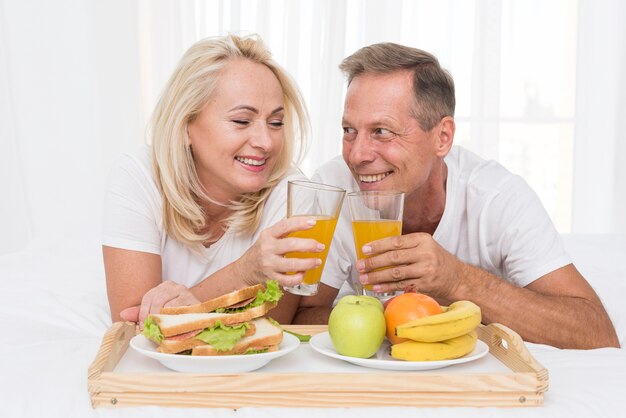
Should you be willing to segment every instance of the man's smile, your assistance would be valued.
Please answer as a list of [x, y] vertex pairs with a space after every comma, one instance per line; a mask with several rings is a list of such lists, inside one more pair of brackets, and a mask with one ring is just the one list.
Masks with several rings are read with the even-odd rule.
[[392, 174], [392, 171], [387, 171], [389, 172], [385, 172], [376, 174], [358, 174], [358, 179], [360, 182], [367, 183], [373, 183], [381, 181], [387, 177], [391, 174]]

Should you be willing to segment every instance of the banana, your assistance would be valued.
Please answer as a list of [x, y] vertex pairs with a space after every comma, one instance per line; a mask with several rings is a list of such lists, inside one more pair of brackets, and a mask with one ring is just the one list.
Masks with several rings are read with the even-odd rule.
[[461, 357], [473, 351], [476, 344], [477, 336], [477, 332], [473, 331], [470, 333], [447, 340], [439, 342], [429, 342], [407, 341], [397, 344], [392, 345], [390, 355], [396, 359], [410, 361], [432, 361], [454, 359]]
[[464, 335], [474, 330], [481, 323], [481, 312], [480, 307], [470, 301], [458, 301], [453, 303], [443, 312], [439, 314], [423, 317], [397, 326], [395, 332], [398, 337], [407, 338], [415, 341], [428, 342], [437, 342], [447, 340]]

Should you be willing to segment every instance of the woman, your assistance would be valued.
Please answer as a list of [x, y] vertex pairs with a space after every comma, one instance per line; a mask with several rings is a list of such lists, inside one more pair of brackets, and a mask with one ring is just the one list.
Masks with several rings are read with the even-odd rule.
[[[137, 155], [126, 155], [113, 170], [109, 181], [105, 206], [103, 252], [109, 302], [113, 322], [121, 319], [142, 322], [151, 313], [157, 313], [162, 307], [192, 304], [247, 286], [275, 278], [284, 286], [293, 286], [302, 280], [303, 272], [320, 264], [320, 259], [287, 259], [282, 256], [289, 251], [322, 251], [315, 240], [284, 237], [290, 232], [310, 228], [316, 221], [304, 219], [285, 219], [286, 180], [304, 177], [291, 166], [294, 149], [303, 150], [308, 124], [307, 113], [298, 89], [287, 74], [271, 59], [271, 55], [259, 38], [231, 36], [201, 40], [186, 52], [168, 83], [155, 109], [151, 126], [152, 145]], [[271, 315], [281, 322], [289, 324], [297, 307], [298, 297], [286, 294]]]

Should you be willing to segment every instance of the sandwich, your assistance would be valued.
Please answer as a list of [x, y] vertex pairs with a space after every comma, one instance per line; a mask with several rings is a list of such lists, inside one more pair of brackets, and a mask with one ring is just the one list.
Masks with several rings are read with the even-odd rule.
[[268, 281], [265, 286], [257, 285], [238, 290], [222, 296], [194, 305], [171, 308], [163, 308], [159, 314], [150, 315], [144, 323], [143, 335], [158, 344], [157, 351], [165, 353], [179, 353], [197, 355], [215, 355], [255, 353], [277, 349], [282, 339], [282, 329], [262, 317], [277, 305], [282, 293], [276, 281]]
[[254, 326], [254, 333], [245, 336], [239, 340], [228, 350], [218, 350], [214, 344], [202, 344], [194, 346], [191, 355], [209, 356], [251, 354], [255, 354], [274, 351], [277, 351], [283, 338], [283, 332], [282, 328], [269, 321], [267, 318], [258, 318], [249, 323]]

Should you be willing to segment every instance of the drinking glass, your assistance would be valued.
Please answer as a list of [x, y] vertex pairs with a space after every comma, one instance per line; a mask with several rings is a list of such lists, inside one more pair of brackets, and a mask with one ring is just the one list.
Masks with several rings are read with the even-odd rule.
[[288, 237], [311, 238], [325, 245], [324, 251], [320, 253], [304, 252], [291, 252], [284, 255], [289, 258], [319, 258], [323, 261], [320, 266], [306, 271], [303, 281], [299, 284], [292, 287], [284, 287], [288, 292], [299, 295], [309, 296], [317, 293], [320, 279], [323, 270], [345, 194], [345, 190], [334, 186], [302, 180], [288, 181], [288, 191], [287, 218], [302, 216], [316, 219], [316, 224], [310, 229], [290, 233]]
[[[388, 237], [401, 235], [404, 201], [404, 193], [397, 191], [361, 191], [348, 194], [348, 202], [350, 209], [357, 259], [369, 258], [361, 252], [364, 245], [376, 240]], [[371, 285], [364, 285], [362, 292], [365, 295], [373, 296], [383, 300], [395, 295], [395, 292], [374, 292]], [[389, 267], [382, 267], [374, 271], [382, 270]], [[357, 289], [361, 283], [356, 283]]]

